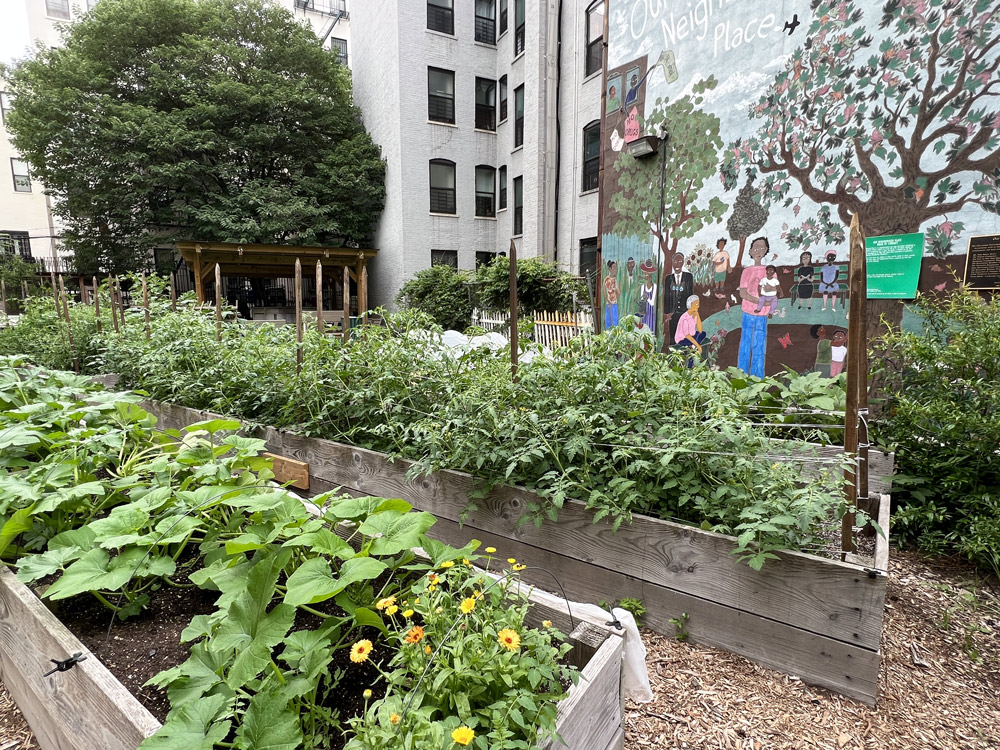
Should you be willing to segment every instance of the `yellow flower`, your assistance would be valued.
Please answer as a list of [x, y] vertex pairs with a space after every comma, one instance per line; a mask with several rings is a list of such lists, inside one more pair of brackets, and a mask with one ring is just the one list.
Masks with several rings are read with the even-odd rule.
[[463, 614], [468, 614], [475, 609], [476, 601], [474, 598], [467, 598], [462, 601], [460, 605], [460, 609]]
[[418, 596], [414, 601], [414, 604], [419, 604], [421, 600]]
[[390, 716], [390, 722], [395, 725], [395, 724], [400, 723], [399, 722], [401, 718], [398, 714], [394, 713], [393, 712]]
[[426, 654], [430, 654], [432, 653], [432, 649], [430, 645], [428, 644], [429, 645], [425, 645], [425, 649], [424, 650]]
[[464, 725], [456, 728], [451, 734], [451, 736], [454, 742], [460, 745], [465, 746], [469, 745], [475, 736], [475, 731]]
[[526, 569], [527, 566], [522, 564], [514, 564], [511, 568], [515, 571], [520, 571]]
[[372, 648], [372, 644], [370, 640], [365, 639], [357, 642], [352, 647], [350, 655], [351, 662], [362, 663], [368, 659]]
[[513, 564], [512, 565], [516, 563], [516, 559], [514, 558], [508, 558], [507, 561], [509, 564]]
[[387, 614], [391, 616], [395, 614], [398, 610], [398, 606], [394, 604], [390, 604], [392, 605], [387, 606], [386, 610], [385, 610]]
[[542, 622], [542, 626], [545, 628], [550, 628], [552, 627], [552, 623], [550, 620], [546, 620]]
[[402, 614], [404, 618], [408, 619], [412, 617], [414, 613], [414, 610], [410, 609], [406, 609], [408, 610], [404, 610]]
[[473, 592], [473, 596], [476, 600], [481, 599], [484, 595], [482, 591], [478, 590], [474, 590]]
[[366, 701], [372, 697], [372, 692], [370, 689], [366, 689], [363, 693], [363, 697]]
[[381, 611], [395, 604], [396, 600], [396, 596], [389, 596], [389, 597], [379, 600], [376, 605], [376, 608]]
[[498, 640], [501, 645], [509, 651], [515, 651], [519, 649], [521, 640], [517, 632], [511, 629], [505, 628], [498, 633]]
[[485, 548], [485, 552], [488, 554], [493, 554], [497, 551], [495, 547], [490, 546]]
[[467, 558], [463, 558], [463, 564], [467, 566], [471, 567], [472, 565], [471, 561]]
[[437, 588], [437, 584], [435, 583], [431, 583], [428, 587], [428, 591], [433, 591]]
[[450, 560], [443, 562], [440, 566], [441, 568], [446, 569], [453, 567], [455, 563], [451, 560]]

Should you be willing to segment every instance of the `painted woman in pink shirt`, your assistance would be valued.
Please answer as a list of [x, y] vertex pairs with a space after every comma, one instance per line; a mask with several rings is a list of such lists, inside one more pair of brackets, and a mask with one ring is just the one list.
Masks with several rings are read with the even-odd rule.
[[745, 268], [741, 274], [739, 291], [742, 301], [742, 318], [741, 335], [737, 366], [747, 374], [764, 377], [768, 314], [760, 307], [760, 283], [766, 276], [766, 267], [762, 264], [770, 249], [768, 239], [762, 235], [752, 241], [748, 253], [754, 264]]

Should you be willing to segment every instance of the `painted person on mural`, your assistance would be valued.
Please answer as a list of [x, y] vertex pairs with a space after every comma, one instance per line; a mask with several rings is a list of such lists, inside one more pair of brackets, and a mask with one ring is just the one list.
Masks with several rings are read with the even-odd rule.
[[663, 281], [665, 294], [664, 303], [664, 312], [665, 322], [668, 326], [669, 338], [665, 339], [665, 347], [669, 347], [670, 343], [674, 342], [679, 319], [687, 309], [686, 301], [693, 293], [694, 282], [692, 273], [683, 270], [685, 258], [683, 254], [678, 252], [673, 255], [671, 262], [672, 269], [670, 273], [665, 274]]
[[812, 256], [811, 252], [806, 251], [801, 253], [800, 258], [800, 264], [795, 273], [796, 282], [796, 296], [798, 299], [798, 309], [801, 309], [804, 300], [807, 304], [807, 309], [811, 310], [811, 303], [814, 286], [814, 269], [812, 265]]
[[[701, 356], [706, 335], [703, 328], [703, 324], [699, 313], [700, 301], [698, 295], [694, 294], [689, 296], [686, 302], [687, 311], [679, 319], [677, 324], [674, 342], [677, 347], [693, 347], [697, 352]], [[688, 367], [692, 369], [694, 362], [693, 358], [688, 358]]]
[[819, 324], [811, 325], [810, 332], [810, 336], [817, 341], [817, 352], [813, 371], [817, 372], [823, 377], [830, 377], [831, 373], [832, 352], [831, 351], [832, 343], [828, 336], [825, 326]]
[[831, 347], [831, 361], [830, 376], [835, 377], [843, 372], [845, 362], [847, 354], [848, 334], [844, 329], [839, 329], [833, 332]]
[[742, 320], [741, 335], [738, 359], [738, 367], [748, 374], [763, 377], [765, 363], [768, 314], [757, 307], [760, 300], [760, 283], [766, 276], [766, 267], [762, 264], [770, 249], [767, 238], [762, 236], [752, 240], [748, 253], [754, 264], [742, 270], [739, 290], [742, 301]]
[[716, 243], [717, 252], [712, 256], [712, 262], [714, 266], [714, 287], [717, 297], [721, 299], [725, 295], [721, 293], [725, 284], [726, 278], [728, 273], [731, 269], [731, 261], [729, 253], [725, 249], [727, 242], [727, 238], [719, 238]]
[[605, 330], [609, 329], [617, 325], [619, 321], [619, 310], [618, 306], [619, 290], [617, 278], [617, 262], [613, 261], [608, 261], [608, 270], [605, 276], [603, 284], [604, 288], [604, 299], [605, 319], [604, 326]]
[[619, 266], [617, 278], [618, 282], [618, 307], [619, 321], [626, 317], [643, 314], [644, 310], [639, 309], [641, 278], [636, 272], [636, 263], [634, 257], [629, 256], [623, 267]]
[[646, 259], [640, 266], [640, 271], [646, 274], [646, 282], [641, 289], [641, 298], [643, 305], [643, 311], [641, 324], [651, 332], [655, 334], [655, 324], [657, 299], [656, 266], [651, 259]]
[[837, 294], [839, 293], [840, 287], [838, 280], [840, 270], [840, 266], [836, 261], [836, 253], [831, 251], [826, 254], [826, 263], [821, 269], [819, 291], [823, 296], [823, 303], [822, 310], [827, 310], [827, 304], [828, 296], [832, 296], [832, 310], [836, 311]]

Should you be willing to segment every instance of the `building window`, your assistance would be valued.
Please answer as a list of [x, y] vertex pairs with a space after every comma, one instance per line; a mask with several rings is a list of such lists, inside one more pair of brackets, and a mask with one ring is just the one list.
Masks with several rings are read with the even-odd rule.
[[502, 210], [507, 208], [507, 167], [502, 165], [499, 169], [499, 192], [498, 209]]
[[70, 15], [69, 0], [45, 0], [46, 11], [46, 15], [53, 18], [57, 18], [66, 20], [70, 19]]
[[514, 54], [515, 57], [524, 52], [525, 48], [525, 0], [514, 0], [515, 12]]
[[582, 191], [588, 191], [599, 188], [600, 142], [600, 121], [594, 121], [586, 126], [583, 130], [583, 170]]
[[502, 122], [507, 119], [507, 104], [508, 100], [507, 83], [507, 76], [505, 75], [499, 79], [499, 121]]
[[597, 237], [580, 240], [579, 256], [579, 275], [589, 281], [596, 274], [597, 268]]
[[451, 35], [454, 35], [454, 21], [453, 0], [428, 0], [427, 5], [427, 29], [440, 32]]
[[499, 11], [499, 35], [503, 35], [507, 31], [508, 13], [508, 0], [500, 0]]
[[523, 178], [520, 176], [513, 178], [514, 207], [513, 224], [513, 234], [517, 236], [521, 235], [523, 231]]
[[603, 65], [604, 1], [596, 0], [587, 8], [586, 31], [586, 48], [585, 75], [588, 76], [602, 69]]
[[475, 255], [476, 267], [477, 271], [481, 267], [490, 265], [497, 256], [498, 253], [486, 251], [477, 251]]
[[476, 166], [476, 189], [475, 204], [477, 217], [495, 217], [496, 213], [495, 204], [495, 168], [488, 166]]
[[331, 48], [337, 56], [337, 61], [341, 64], [347, 66], [348, 64], [348, 54], [347, 39], [335, 38], [331, 38]]
[[0, 122], [5, 123], [12, 106], [12, 98], [7, 92], [0, 92]]
[[429, 164], [430, 184], [430, 209], [431, 213], [456, 214], [455, 163], [447, 160], [431, 160]]
[[454, 250], [447, 250], [431, 249], [431, 266], [447, 266], [457, 270], [458, 266], [458, 252]]
[[346, 7], [346, 0], [295, 0], [295, 7], [327, 15], [336, 16], [349, 17]]
[[31, 259], [31, 254], [29, 233], [25, 231], [0, 230], [0, 252], [7, 254], [16, 254], [26, 259]]
[[93, 9], [96, 5], [98, 1], [99, 0], [87, 0], [87, 7], [88, 11]]
[[514, 116], [514, 147], [517, 148], [523, 145], [524, 127], [524, 86], [522, 85], [515, 89], [514, 95], [515, 101], [514, 107], [515, 111]]
[[455, 120], [454, 87], [454, 72], [435, 68], [428, 67], [428, 119], [435, 122], [454, 124]]
[[494, 80], [476, 77], [475, 127], [480, 130], [495, 131], [496, 125], [495, 93], [496, 85]]
[[30, 193], [32, 190], [27, 164], [23, 161], [15, 158], [10, 158], [15, 192], [21, 192]]
[[475, 41], [495, 46], [496, 38], [495, 4], [494, 0], [475, 0]]

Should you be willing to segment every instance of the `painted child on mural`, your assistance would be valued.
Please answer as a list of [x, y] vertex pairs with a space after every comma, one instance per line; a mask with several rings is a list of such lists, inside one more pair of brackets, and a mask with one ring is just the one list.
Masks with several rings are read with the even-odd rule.
[[712, 261], [714, 268], [714, 282], [713, 286], [717, 298], [724, 298], [723, 290], [727, 276], [731, 268], [731, 261], [729, 253], [725, 249], [728, 240], [724, 238], [719, 238], [716, 243], [717, 251], [712, 257]]
[[835, 377], [843, 372], [847, 354], [848, 334], [844, 329], [839, 329], [833, 332], [831, 347], [831, 359], [830, 376]]
[[760, 300], [760, 283], [766, 278], [767, 270], [762, 261], [770, 251], [769, 243], [766, 237], [762, 236], [752, 240], [748, 253], [754, 264], [743, 269], [741, 276], [739, 291], [742, 302], [742, 318], [740, 343], [737, 366], [748, 374], [763, 377], [765, 364], [768, 314], [764, 312], [758, 304]]
[[777, 304], [780, 288], [780, 281], [777, 277], [777, 269], [773, 264], [766, 267], [766, 277], [760, 281], [759, 288], [759, 301], [755, 312], [760, 313], [767, 307], [766, 313], [769, 319], [772, 318], [777, 309]]
[[837, 294], [840, 292], [840, 285], [838, 281], [840, 266], [836, 261], [836, 252], [828, 252], [826, 255], [826, 264], [822, 267], [820, 277], [819, 291], [823, 296], [823, 303], [822, 310], [826, 310], [827, 306], [828, 296], [832, 297], [832, 310], [836, 311]]
[[832, 352], [831, 351], [832, 343], [828, 336], [826, 327], [820, 324], [810, 326], [810, 336], [817, 341], [817, 351], [815, 363], [813, 371], [817, 372], [824, 377], [831, 377]]
[[608, 270], [605, 276], [603, 284], [604, 288], [604, 301], [605, 317], [604, 326], [605, 330], [609, 329], [617, 325], [619, 321], [619, 311], [618, 306], [619, 288], [617, 278], [617, 263], [614, 261], [608, 261]]

